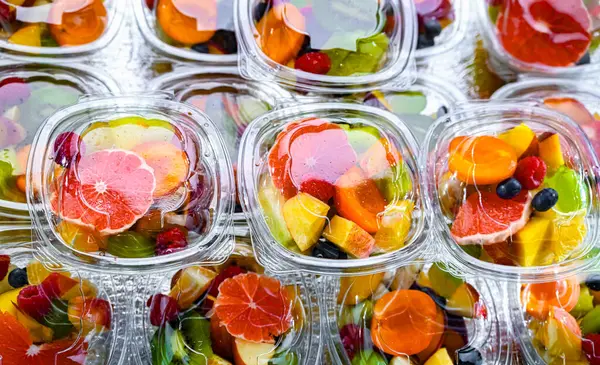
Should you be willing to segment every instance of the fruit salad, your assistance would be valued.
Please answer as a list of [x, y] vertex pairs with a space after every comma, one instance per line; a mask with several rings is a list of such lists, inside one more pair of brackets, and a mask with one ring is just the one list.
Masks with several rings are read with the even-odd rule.
[[596, 0], [585, 1], [577, 0], [545, 0], [541, 1], [523, 0], [479, 0], [482, 7], [487, 7], [487, 15], [489, 24], [487, 30], [498, 53], [508, 60], [511, 65], [523, 70], [533, 70], [545, 72], [551, 72], [556, 68], [562, 68], [588, 64], [594, 62], [596, 49], [600, 43], [600, 2]]
[[[498, 336], [492, 327], [496, 326], [494, 308], [487, 306], [489, 292], [484, 282], [470, 283], [447, 272], [443, 263], [405, 266], [395, 271], [363, 276], [341, 278], [334, 319], [329, 321], [332, 342], [341, 364], [396, 365], [478, 365], [499, 363], [504, 354]], [[478, 288], [485, 290], [480, 294]]]
[[152, 365], [170, 364], [257, 365], [296, 365], [307, 363], [306, 333], [310, 327], [307, 306], [306, 292], [293, 280], [280, 280], [265, 274], [262, 269], [252, 258], [252, 247], [239, 243], [234, 254], [225, 264], [217, 266], [189, 266], [180, 270], [171, 278], [165, 281], [166, 290], [162, 293], [155, 293], [147, 299], [144, 317], [146, 329], [149, 334]]
[[87, 361], [106, 361], [113, 330], [112, 316], [113, 310], [111, 303], [105, 299], [91, 282], [65, 271], [50, 271], [37, 261], [32, 261], [22, 266], [9, 255], [0, 255], [0, 358], [4, 364], [43, 364], [70, 365], [83, 364]]
[[[135, 0], [143, 4], [137, 8], [144, 14], [138, 14], [138, 23], [142, 26], [144, 35], [158, 48], [179, 56], [195, 59], [207, 59], [202, 55], [234, 55], [232, 60], [236, 61], [237, 43], [233, 19], [234, 15], [233, 1], [225, 0], [192, 1], [188, 0]], [[225, 60], [220, 57], [213, 60]]]
[[418, 20], [418, 30], [417, 49], [425, 49], [436, 45], [436, 40], [446, 28], [450, 26], [455, 21], [454, 0], [413, 0], [415, 4]]
[[552, 282], [522, 285], [520, 289], [520, 303], [513, 312], [513, 321], [519, 332], [524, 332], [525, 336], [520, 337], [524, 342], [522, 346], [526, 359], [531, 362], [550, 364], [584, 364], [595, 365], [600, 364], [600, 354], [597, 348], [600, 342], [600, 277], [598, 273], [592, 272]]
[[81, 46], [93, 43], [100, 39], [106, 32], [109, 22], [109, 14], [114, 6], [114, 1], [96, 0], [81, 1], [77, 0], [0, 0], [0, 22], [1, 26], [0, 39], [5, 41], [10, 45], [20, 46], [52, 48]]

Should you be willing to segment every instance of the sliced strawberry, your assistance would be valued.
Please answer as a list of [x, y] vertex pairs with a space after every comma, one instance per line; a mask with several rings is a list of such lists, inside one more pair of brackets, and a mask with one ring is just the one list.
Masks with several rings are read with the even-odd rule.
[[0, 281], [1, 281], [5, 278], [8, 273], [8, 271], [10, 264], [10, 257], [7, 255], [0, 255]]

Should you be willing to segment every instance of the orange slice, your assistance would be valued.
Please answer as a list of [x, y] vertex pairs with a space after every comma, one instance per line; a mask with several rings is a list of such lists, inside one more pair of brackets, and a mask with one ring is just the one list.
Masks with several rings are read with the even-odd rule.
[[157, 8], [157, 16], [158, 22], [164, 32], [176, 41], [188, 45], [207, 42], [213, 36], [216, 31], [217, 23], [217, 4], [216, 0], [159, 0]]

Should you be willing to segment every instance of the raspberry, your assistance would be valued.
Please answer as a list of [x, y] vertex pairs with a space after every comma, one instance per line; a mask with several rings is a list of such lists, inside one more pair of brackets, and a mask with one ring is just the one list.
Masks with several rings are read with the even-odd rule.
[[334, 185], [326, 181], [315, 178], [309, 177], [301, 183], [299, 191], [307, 193], [320, 200], [326, 203], [335, 195], [335, 190]]
[[328, 55], [320, 52], [310, 52], [303, 55], [296, 60], [295, 65], [296, 69], [315, 74], [323, 75], [328, 73], [331, 68], [331, 61]]
[[343, 345], [351, 362], [357, 352], [358, 353], [363, 347], [365, 335], [365, 329], [355, 324], [346, 324], [340, 331], [340, 335]]
[[156, 242], [156, 254], [160, 256], [176, 252], [186, 247], [188, 243], [187, 240], [186, 234], [181, 228], [175, 227], [163, 232], [162, 232], [157, 235]]
[[0, 255], [0, 281], [4, 280], [4, 279], [8, 273], [8, 271], [10, 264], [10, 257], [7, 255]]
[[59, 273], [51, 273], [40, 285], [43, 294], [51, 300], [59, 298], [66, 293], [76, 285], [78, 282], [70, 278]]
[[582, 341], [582, 349], [590, 365], [600, 365], [600, 334], [587, 334]]
[[80, 136], [72, 132], [64, 132], [57, 136], [54, 145], [54, 162], [66, 168], [67, 168], [77, 159], [79, 158], [81, 154], [85, 153], [85, 148], [81, 139]]
[[146, 306], [150, 308], [150, 321], [153, 326], [161, 326], [168, 322], [172, 321], [177, 317], [178, 313], [178, 308], [177, 301], [173, 298], [169, 296], [162, 294], [156, 294], [149, 298]]
[[21, 311], [22, 311], [38, 321], [42, 321], [44, 316], [50, 312], [52, 307], [51, 298], [45, 295], [40, 284], [36, 286], [29, 286], [22, 289], [17, 298], [17, 304]]
[[536, 156], [530, 156], [519, 161], [515, 171], [514, 176], [521, 184], [524, 189], [531, 190], [538, 188], [542, 183], [546, 174], [547, 168], [543, 160]]

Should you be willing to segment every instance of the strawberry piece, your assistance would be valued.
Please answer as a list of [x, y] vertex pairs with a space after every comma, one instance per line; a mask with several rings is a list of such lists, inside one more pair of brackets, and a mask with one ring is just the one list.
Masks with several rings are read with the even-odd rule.
[[173, 298], [169, 296], [162, 294], [156, 294], [149, 298], [146, 306], [150, 308], [150, 321], [153, 326], [161, 326], [168, 322], [172, 321], [177, 317], [178, 313], [178, 306], [177, 301]]
[[307, 193], [320, 200], [326, 203], [333, 197], [335, 193], [335, 189], [334, 185], [326, 181], [321, 180], [317, 178], [310, 178], [310, 177], [301, 183], [299, 191]]
[[519, 181], [524, 189], [531, 190], [538, 188], [542, 183], [547, 171], [547, 167], [544, 161], [540, 158], [536, 156], [529, 156], [518, 162], [514, 175], [515, 178]]
[[0, 281], [1, 281], [5, 278], [8, 273], [8, 271], [10, 264], [10, 257], [7, 255], [0, 255]]
[[179, 227], [175, 227], [163, 232], [162, 232], [157, 235], [156, 242], [156, 254], [160, 256], [176, 252], [188, 246], [187, 238], [187, 234]]
[[600, 365], [600, 334], [587, 334], [582, 340], [582, 349], [590, 365]]
[[76, 285], [79, 283], [75, 280], [59, 273], [51, 273], [40, 285], [43, 294], [51, 300], [62, 297], [65, 294]]
[[51, 310], [52, 303], [51, 302], [52, 298], [47, 297], [41, 288], [41, 284], [36, 286], [28, 286], [21, 290], [17, 298], [17, 304], [20, 310], [37, 320], [41, 321], [45, 315], [47, 315]]
[[318, 52], [310, 52], [305, 54], [298, 58], [295, 62], [295, 68], [303, 71], [315, 74], [324, 75], [328, 73], [331, 68], [331, 61], [328, 55], [324, 53]]

